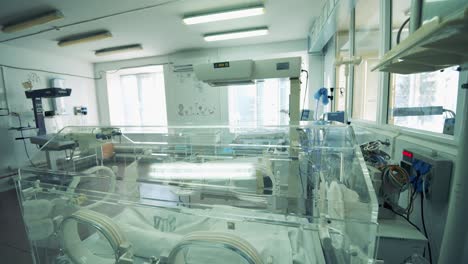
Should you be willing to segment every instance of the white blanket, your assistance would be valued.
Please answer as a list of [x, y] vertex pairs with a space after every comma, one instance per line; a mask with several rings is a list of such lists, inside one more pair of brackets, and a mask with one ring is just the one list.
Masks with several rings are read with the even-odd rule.
[[[314, 256], [314, 243], [312, 237], [314, 232], [291, 227], [253, 222], [224, 220], [231, 215], [236, 215], [242, 211], [242, 215], [246, 216], [246, 211], [241, 209], [221, 207], [208, 210], [196, 209], [184, 209], [180, 212], [157, 208], [127, 208], [114, 219], [123, 232], [127, 239], [132, 245], [133, 252], [136, 257], [147, 258], [152, 256], [167, 255], [181, 240], [187, 234], [197, 231], [209, 231], [220, 232], [242, 238], [247, 241], [257, 250], [265, 264], [309, 264], [320, 263], [315, 260], [322, 258]], [[230, 253], [225, 250], [220, 250], [218, 254], [212, 251], [210, 255], [206, 255], [207, 249], [197, 247], [191, 250], [191, 254], [197, 253], [204, 254], [200, 259], [205, 260], [224, 256], [222, 263], [238, 264], [240, 258], [234, 252]], [[269, 220], [285, 220], [285, 216], [279, 215], [268, 215]], [[230, 260], [237, 261], [230, 261], [225, 258], [231, 254]]]

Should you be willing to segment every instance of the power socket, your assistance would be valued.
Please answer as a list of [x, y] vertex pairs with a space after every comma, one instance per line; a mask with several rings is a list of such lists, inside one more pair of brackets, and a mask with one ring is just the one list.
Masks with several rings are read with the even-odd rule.
[[87, 115], [88, 111], [87, 107], [85, 106], [75, 106], [74, 109], [74, 115]]

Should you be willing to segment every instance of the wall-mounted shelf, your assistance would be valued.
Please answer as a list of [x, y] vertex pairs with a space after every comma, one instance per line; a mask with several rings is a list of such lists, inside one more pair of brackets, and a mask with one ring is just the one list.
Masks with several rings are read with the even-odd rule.
[[434, 71], [446, 68], [451, 66], [460, 65], [468, 62], [468, 7], [462, 11], [449, 18], [443, 20], [437, 17], [426, 23], [395, 47], [384, 55], [379, 64], [372, 69], [387, 72], [403, 74], [408, 74]]

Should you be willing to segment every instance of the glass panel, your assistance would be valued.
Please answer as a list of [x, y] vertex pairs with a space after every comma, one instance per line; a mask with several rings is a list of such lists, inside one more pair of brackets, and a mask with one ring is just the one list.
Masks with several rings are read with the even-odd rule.
[[379, 81], [379, 72], [370, 70], [379, 62], [380, 33], [379, 22], [380, 17], [379, 6], [380, 1], [370, 0], [361, 0], [356, 3], [355, 28], [355, 57], [360, 57], [362, 62], [354, 66], [353, 108], [352, 113], [352, 118], [372, 121], [376, 121], [377, 117], [377, 104]]
[[374, 259], [377, 224], [377, 200], [363, 158], [351, 127], [320, 122], [303, 124], [298, 126], [272, 126], [261, 128], [218, 126], [196, 127], [83, 127], [67, 127], [42, 147], [40, 152], [32, 158], [35, 166], [20, 169], [16, 185], [35, 263], [79, 263], [85, 258], [87, 264], [140, 263], [177, 259], [176, 263], [254, 263], [371, 263]]
[[87, 259], [88, 263], [96, 263], [111, 264], [115, 263], [115, 248], [114, 250], [104, 234], [100, 232], [100, 230], [93, 226], [72, 220], [66, 220], [71, 222], [61, 226], [62, 228], [67, 231], [62, 233], [63, 248], [67, 248], [67, 256], [73, 261], [77, 263], [81, 262], [82, 259]]
[[450, 68], [443, 71], [408, 75], [392, 75], [390, 96], [389, 123], [400, 126], [453, 135], [457, 102], [459, 78], [459, 72], [454, 68]]

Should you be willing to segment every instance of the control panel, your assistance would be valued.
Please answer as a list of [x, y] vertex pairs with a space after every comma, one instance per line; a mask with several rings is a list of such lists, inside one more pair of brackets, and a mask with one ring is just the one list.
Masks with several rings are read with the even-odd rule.
[[450, 160], [439, 156], [435, 153], [426, 153], [419, 151], [408, 149], [404, 149], [402, 152], [402, 157], [401, 166], [410, 174], [410, 181], [417, 193], [424, 193], [429, 200], [436, 203], [446, 203], [449, 197], [451, 177], [452, 173], [453, 162]]

